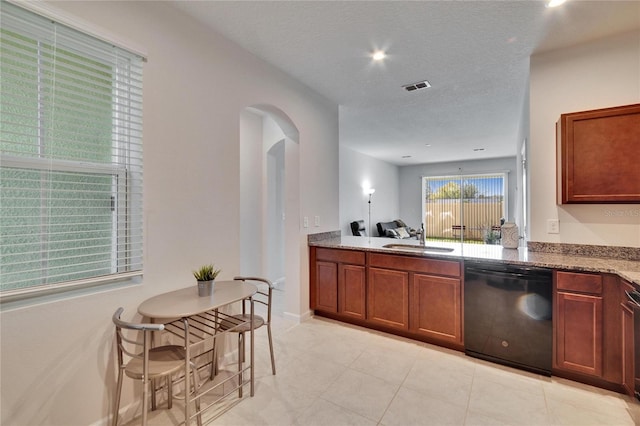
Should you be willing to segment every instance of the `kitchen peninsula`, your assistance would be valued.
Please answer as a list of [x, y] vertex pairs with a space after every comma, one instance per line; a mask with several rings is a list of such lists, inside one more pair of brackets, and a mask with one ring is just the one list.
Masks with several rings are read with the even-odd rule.
[[427, 247], [420, 247], [417, 241], [406, 243], [409, 247], [396, 244], [394, 239], [341, 236], [339, 232], [309, 235], [310, 257], [310, 307], [318, 315], [462, 351], [465, 347], [464, 324], [464, 261], [547, 268], [553, 271], [553, 333], [552, 374], [631, 395], [640, 378], [633, 368], [634, 353], [633, 340], [638, 331], [633, 329], [633, 310], [628, 307], [625, 290], [640, 289], [640, 249], [539, 243], [530, 243], [529, 248], [506, 249], [496, 245], [489, 245], [429, 242]]

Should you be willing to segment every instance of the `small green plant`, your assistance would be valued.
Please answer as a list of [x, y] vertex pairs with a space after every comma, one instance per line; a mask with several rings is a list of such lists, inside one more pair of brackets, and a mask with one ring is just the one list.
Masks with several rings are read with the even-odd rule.
[[211, 281], [215, 279], [221, 271], [220, 269], [216, 269], [213, 264], [209, 264], [201, 267], [197, 270], [192, 272], [197, 281]]

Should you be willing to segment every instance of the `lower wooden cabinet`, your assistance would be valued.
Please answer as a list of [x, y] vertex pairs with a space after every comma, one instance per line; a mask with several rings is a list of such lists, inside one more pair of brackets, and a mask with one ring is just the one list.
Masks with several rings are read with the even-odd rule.
[[338, 270], [338, 312], [346, 316], [364, 320], [366, 316], [366, 275], [364, 266], [340, 264]]
[[376, 268], [369, 268], [368, 279], [367, 312], [367, 320], [372, 323], [387, 327], [405, 330], [409, 329], [409, 287], [408, 280], [409, 274], [406, 272]]
[[310, 268], [311, 275], [310, 306], [314, 310], [331, 314], [338, 314], [357, 319], [364, 319], [366, 314], [365, 305], [366, 278], [365, 267], [365, 256], [363, 252], [345, 250], [319, 249], [312, 248]]
[[461, 280], [457, 278], [441, 277], [419, 274], [414, 274], [411, 281], [410, 296], [411, 303], [410, 308], [410, 330], [433, 339], [462, 345], [462, 332], [461, 309], [462, 297]]
[[[463, 294], [464, 288], [461, 262], [457, 261], [341, 249], [333, 249], [310, 247], [310, 304], [312, 309], [320, 315], [460, 350], [464, 349], [463, 318]], [[554, 325], [553, 374], [614, 390], [623, 391], [633, 395], [635, 382], [640, 382], [640, 372], [635, 371], [635, 357], [640, 357], [634, 350], [634, 311], [626, 302], [625, 289], [630, 290], [634, 288], [632, 284], [614, 275], [555, 270], [554, 275]]]
[[[620, 306], [622, 345], [622, 384], [625, 391], [628, 395], [634, 395], [635, 379], [639, 372], [635, 372], [635, 359], [636, 357], [634, 343], [635, 336], [634, 331], [634, 310], [628, 303], [625, 291], [633, 291], [633, 286], [624, 280], [620, 280]], [[639, 329], [635, 333], [640, 333]]]
[[626, 306], [621, 306], [622, 340], [622, 377], [623, 381], [622, 384], [627, 394], [632, 395], [634, 394], [635, 379], [634, 362], [634, 315], [633, 310]]
[[603, 351], [602, 340], [602, 297], [589, 295], [558, 292], [556, 302], [556, 360], [558, 368], [599, 377], [602, 377], [602, 355]]
[[316, 264], [316, 273], [315, 282], [316, 284], [315, 295], [316, 304], [312, 308], [334, 313], [338, 312], [338, 264], [333, 262], [317, 261]]

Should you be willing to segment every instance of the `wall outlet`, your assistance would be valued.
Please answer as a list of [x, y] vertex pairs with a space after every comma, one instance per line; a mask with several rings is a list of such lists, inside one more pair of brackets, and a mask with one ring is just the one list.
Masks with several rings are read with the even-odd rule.
[[309, 226], [309, 219], [306, 215], [303, 219], [303, 226], [304, 228], [308, 228]]
[[316, 215], [314, 219], [314, 225], [317, 227], [321, 226], [320, 225], [320, 216], [318, 216]]
[[557, 219], [548, 219], [547, 224], [547, 233], [552, 234], [558, 234], [559, 232], [559, 220]]

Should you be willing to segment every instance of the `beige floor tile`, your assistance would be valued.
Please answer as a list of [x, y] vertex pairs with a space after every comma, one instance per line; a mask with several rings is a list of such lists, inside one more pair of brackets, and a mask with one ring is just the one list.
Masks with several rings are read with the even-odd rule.
[[348, 366], [362, 354], [364, 350], [362, 344], [354, 344], [350, 339], [337, 336], [332, 336], [307, 348], [305, 352], [329, 362], [334, 362], [344, 366]]
[[474, 377], [468, 410], [493, 418], [519, 425], [543, 425], [552, 424], [549, 416], [544, 395], [538, 392], [512, 388], [480, 377]]
[[[275, 315], [273, 322], [277, 374], [272, 376], [266, 329], [256, 331], [256, 395], [251, 399], [247, 387], [244, 399], [238, 400], [235, 392], [204, 415], [205, 422], [215, 416], [211, 424], [222, 426], [283, 425], [309, 426], [376, 425], [479, 425], [540, 426], [552, 424], [577, 426], [588, 425], [622, 426], [640, 424], [640, 403], [625, 396], [555, 377], [548, 378], [468, 357], [459, 352], [321, 318], [314, 318], [297, 325]], [[173, 410], [167, 410], [165, 404], [158, 410], [149, 414], [149, 425], [179, 425], [183, 418], [182, 401], [175, 401]], [[234, 371], [237, 353], [231, 352], [223, 361], [223, 367]], [[138, 425], [140, 420], [140, 406], [133, 406], [130, 411], [137, 411], [137, 416], [129, 425]]]
[[438, 362], [433, 359], [419, 358], [414, 364], [402, 385], [405, 388], [423, 393], [433, 398], [453, 404], [466, 409], [472, 387], [473, 375], [468, 374], [470, 371], [463, 367], [459, 370], [455, 368], [457, 361], [445, 362]]
[[543, 384], [547, 382], [542, 377], [542, 376], [508, 367], [490, 363], [482, 360], [480, 364], [479, 362], [475, 371], [474, 379], [483, 380], [497, 384], [505, 388], [517, 390], [524, 392], [529, 392], [537, 397], [544, 396]]
[[362, 352], [360, 356], [351, 363], [350, 368], [362, 372], [372, 375], [394, 384], [399, 385], [404, 381], [412, 367], [416, 359], [415, 357], [404, 353], [385, 348], [378, 349], [368, 349]]
[[242, 421], [242, 424], [251, 425], [291, 425], [295, 424], [295, 418], [303, 412], [314, 402], [316, 398], [315, 394], [305, 392], [299, 389], [293, 391], [291, 387], [287, 386], [283, 386], [270, 378], [266, 378], [257, 382], [256, 387], [256, 391], [254, 397], [246, 398], [228, 412], [234, 414], [234, 419]]
[[397, 393], [383, 417], [380, 424], [386, 426], [449, 425], [462, 425], [464, 421], [466, 408], [437, 399], [432, 398], [428, 395], [401, 387]]
[[547, 400], [559, 402], [589, 409], [595, 406], [610, 405], [619, 408], [626, 408], [626, 404], [622, 396], [616, 393], [597, 388], [591, 386], [554, 377], [550, 382], [542, 384]]
[[575, 425], [586, 426], [633, 426], [635, 423], [629, 414], [623, 410], [606, 404], [591, 407], [591, 409], [586, 408], [551, 400], [547, 402], [552, 421], [556, 425], [562, 425], [571, 426]]
[[291, 357], [284, 366], [278, 370], [276, 376], [267, 375], [261, 378], [262, 382], [271, 380], [280, 383], [284, 386], [288, 386], [293, 389], [297, 389], [312, 393], [318, 396], [322, 393], [348, 369], [334, 362], [329, 362], [317, 357], [305, 354], [299, 357]]
[[429, 363], [432, 367], [443, 370], [449, 370], [470, 376], [474, 374], [476, 367], [475, 359], [465, 356], [464, 353], [444, 348], [441, 348], [429, 345], [420, 353], [420, 359]]
[[398, 386], [373, 376], [353, 370], [348, 369], [320, 396], [324, 399], [351, 411], [375, 421], [379, 421], [396, 393]]
[[[467, 410], [466, 417], [464, 423], [465, 426], [515, 426], [514, 422], [509, 420], [492, 417], [486, 414], [477, 412], [472, 410]], [[527, 424], [522, 424], [521, 426], [527, 426]]]
[[302, 426], [375, 426], [377, 422], [350, 411], [324, 399], [318, 398], [315, 402], [296, 419], [296, 424]]
[[636, 425], [640, 425], [640, 401], [634, 398], [629, 397], [625, 397], [627, 407], [627, 411], [635, 423]]

